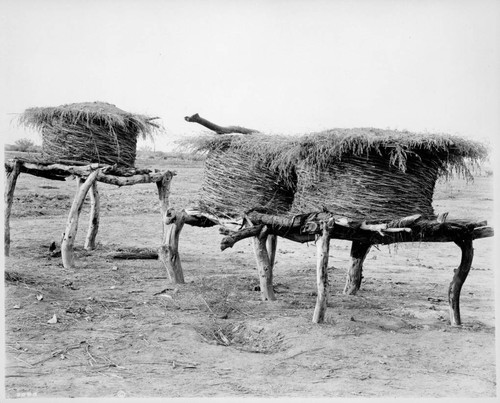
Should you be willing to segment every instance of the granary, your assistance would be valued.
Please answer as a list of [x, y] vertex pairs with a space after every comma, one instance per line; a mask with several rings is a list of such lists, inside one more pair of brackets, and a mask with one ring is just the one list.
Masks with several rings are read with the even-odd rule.
[[99, 102], [86, 102], [69, 104], [53, 107], [38, 107], [30, 108], [20, 115], [19, 121], [22, 125], [39, 130], [42, 135], [42, 156], [44, 160], [57, 162], [66, 161], [75, 161], [91, 163], [114, 164], [121, 166], [133, 167], [135, 162], [137, 139], [140, 136], [144, 138], [150, 137], [155, 130], [160, 126], [154, 122], [157, 118], [126, 112], [109, 103]]
[[[176, 258], [171, 270], [182, 271], [177, 249], [178, 235], [184, 223], [201, 226], [220, 225], [224, 237], [221, 243], [222, 250], [245, 238], [253, 238], [263, 300], [275, 300], [272, 278], [277, 236], [300, 242], [316, 241], [318, 252], [317, 272], [318, 294], [313, 321], [323, 322], [327, 299], [327, 275], [329, 242], [332, 237], [352, 241], [352, 265], [348, 273], [344, 293], [355, 294], [361, 285], [363, 262], [372, 245], [405, 242], [455, 242], [462, 250], [462, 261], [449, 287], [450, 318], [452, 324], [460, 325], [459, 294], [471, 266], [473, 254], [472, 240], [493, 235], [493, 229], [484, 222], [469, 222], [462, 220], [447, 220], [447, 213], [435, 214], [432, 204], [434, 188], [439, 177], [456, 173], [468, 179], [472, 178], [471, 168], [487, 157], [487, 149], [481, 143], [443, 134], [423, 134], [367, 128], [351, 129], [337, 129], [296, 137], [271, 136], [236, 126], [225, 128], [214, 124], [195, 114], [185, 120], [203, 124], [220, 135], [191, 140], [191, 148], [197, 151], [208, 151], [205, 176], [198, 207], [181, 212], [169, 211], [170, 223], [178, 226], [172, 231], [171, 256]], [[229, 227], [239, 217], [239, 229]]]
[[54, 180], [64, 180], [69, 177], [77, 177], [77, 191], [68, 218], [61, 244], [61, 254], [64, 267], [71, 268], [75, 266], [73, 249], [80, 213], [85, 197], [89, 192], [91, 201], [90, 222], [84, 248], [90, 250], [95, 248], [95, 241], [99, 225], [99, 195], [96, 182], [125, 186], [141, 183], [156, 183], [163, 217], [168, 208], [168, 199], [171, 179], [176, 173], [169, 171], [161, 172], [155, 169], [139, 169], [135, 167], [137, 137], [149, 137], [161, 127], [154, 121], [158, 118], [135, 114], [124, 111], [111, 104], [102, 102], [86, 102], [69, 104], [56, 107], [44, 107], [30, 108], [20, 115], [19, 120], [20, 124], [40, 131], [42, 136], [42, 155], [11, 159], [5, 163], [7, 178], [6, 184], [5, 231], [5, 256], [10, 254], [10, 214], [17, 178], [21, 172]]

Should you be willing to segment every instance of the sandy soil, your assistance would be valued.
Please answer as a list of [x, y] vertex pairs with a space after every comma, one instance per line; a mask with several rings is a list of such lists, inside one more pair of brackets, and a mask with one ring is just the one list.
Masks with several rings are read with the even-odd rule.
[[[180, 247], [186, 285], [169, 285], [165, 271], [158, 260], [116, 260], [110, 256], [118, 250], [155, 249], [160, 243], [161, 226], [155, 186], [151, 184], [122, 188], [100, 184], [102, 215], [98, 249], [88, 253], [82, 247], [88, 221], [88, 205], [83, 210], [77, 242], [77, 270], [64, 270], [60, 258], [49, 256], [48, 247], [53, 240], [59, 243], [74, 191], [75, 181], [58, 182], [22, 175], [18, 181], [11, 222], [12, 250], [4, 265], [9, 276], [5, 283], [6, 397], [180, 397], [247, 396], [266, 397], [496, 397], [494, 282], [492, 258], [494, 238], [476, 240], [473, 267], [461, 294], [462, 327], [450, 327], [448, 316], [447, 287], [460, 260], [459, 248], [453, 244], [413, 244], [373, 248], [366, 259], [363, 286], [357, 296], [342, 295], [351, 244], [333, 240], [330, 253], [331, 290], [325, 324], [316, 325], [311, 322], [315, 300], [315, 247], [279, 239], [275, 274], [276, 302], [261, 302], [255, 263], [249, 241], [242, 241], [233, 248], [220, 253], [218, 228], [204, 229], [184, 227]], [[493, 212], [492, 177], [479, 177], [471, 184], [456, 180], [438, 185], [435, 196], [436, 212], [450, 211], [450, 217], [491, 220]], [[177, 170], [172, 187], [171, 204], [178, 208], [192, 203], [200, 186], [202, 163], [174, 160], [142, 160], [140, 165]], [[57, 323], [47, 323], [56, 314]]]

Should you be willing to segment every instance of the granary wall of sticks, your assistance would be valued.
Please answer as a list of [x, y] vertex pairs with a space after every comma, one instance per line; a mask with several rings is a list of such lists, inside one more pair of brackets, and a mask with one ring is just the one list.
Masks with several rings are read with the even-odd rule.
[[192, 140], [185, 144], [194, 152], [206, 153], [205, 174], [198, 204], [177, 212], [168, 206], [170, 182], [176, 173], [134, 169], [137, 136], [148, 136], [159, 127], [152, 118], [128, 113], [106, 103], [83, 103], [51, 108], [30, 108], [19, 118], [22, 124], [39, 129], [43, 137], [43, 155], [39, 159], [7, 161], [5, 253], [9, 253], [10, 237], [9, 218], [17, 175], [22, 172], [57, 180], [73, 175], [77, 177], [78, 191], [69, 214], [61, 246], [64, 267], [76, 267], [72, 250], [81, 206], [88, 191], [91, 198], [91, 223], [85, 244], [85, 249], [93, 249], [99, 223], [99, 200], [96, 181], [120, 186], [138, 183], [157, 183], [163, 230], [158, 254], [172, 282], [183, 283], [184, 279], [178, 248], [181, 230], [185, 224], [202, 227], [219, 226], [222, 234], [221, 249], [229, 248], [242, 239], [252, 238], [259, 274], [262, 300], [274, 300], [273, 271], [278, 236], [298, 242], [317, 242], [317, 279], [318, 291], [313, 321], [318, 323], [324, 320], [328, 296], [328, 260], [330, 239], [335, 238], [352, 241], [352, 264], [348, 271], [344, 293], [355, 294], [361, 286], [363, 263], [372, 245], [405, 242], [455, 242], [461, 250], [462, 258], [448, 289], [451, 325], [460, 325], [459, 296], [473, 259], [473, 240], [493, 236], [493, 229], [484, 221], [447, 220], [447, 212], [434, 213], [432, 202], [437, 177], [457, 174], [471, 180], [471, 169], [487, 157], [487, 148], [479, 143], [448, 135], [426, 135], [368, 128], [332, 130], [300, 136], [272, 136], [239, 126], [219, 126], [195, 114], [184, 120], [203, 125], [216, 133]]
[[162, 215], [167, 211], [171, 180], [176, 172], [134, 168], [138, 135], [146, 138], [162, 128], [155, 122], [158, 118], [134, 114], [122, 110], [111, 104], [102, 102], [87, 102], [64, 105], [56, 107], [30, 108], [20, 115], [19, 124], [39, 130], [42, 135], [42, 155], [38, 157], [20, 158], [6, 161], [5, 166], [7, 177], [5, 195], [5, 256], [10, 254], [10, 215], [17, 178], [21, 172], [54, 180], [64, 180], [69, 177], [76, 177], [77, 191], [68, 218], [61, 242], [61, 255], [64, 268], [74, 268], [76, 264], [73, 250], [80, 212], [88, 192], [91, 200], [90, 223], [84, 247], [87, 251], [95, 248], [100, 219], [99, 196], [97, 181], [119, 186], [128, 186], [140, 183], [155, 183], [158, 190]]

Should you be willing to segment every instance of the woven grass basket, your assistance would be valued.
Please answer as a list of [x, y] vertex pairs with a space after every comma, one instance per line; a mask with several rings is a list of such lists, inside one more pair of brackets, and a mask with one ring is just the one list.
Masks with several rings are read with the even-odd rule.
[[338, 218], [343, 217], [354, 220], [366, 219], [387, 220], [416, 214], [420, 214], [427, 218], [434, 218], [434, 212], [432, 204], [435, 184], [438, 177], [439, 164], [432, 160], [423, 161], [415, 157], [408, 159], [405, 172], [389, 164], [389, 159], [374, 154], [368, 157], [349, 157], [330, 165], [324, 170], [320, 172], [304, 163], [300, 163], [297, 170], [298, 182], [291, 214], [297, 214], [321, 210], [327, 210], [334, 213]]
[[135, 166], [137, 139], [139, 135], [145, 138], [150, 137], [154, 131], [161, 127], [152, 122], [155, 118], [129, 113], [122, 110], [111, 104], [100, 102], [89, 102], [69, 104], [56, 107], [29, 108], [20, 116], [19, 121], [23, 125], [34, 128], [40, 131], [42, 135], [42, 155], [44, 159], [52, 161], [75, 161], [89, 163], [117, 164], [119, 166]]
[[438, 177], [458, 173], [469, 179], [473, 178], [470, 170], [478, 161], [486, 158], [487, 150], [482, 144], [454, 136], [442, 135], [419, 134], [369, 128], [357, 129], [335, 129], [302, 137], [288, 152], [296, 161], [297, 189], [290, 213], [295, 214], [321, 210], [327, 210], [340, 217], [356, 220], [390, 220], [395, 218], [418, 214], [430, 219], [435, 217], [432, 204], [435, 185]]
[[245, 153], [240, 150], [229, 149], [213, 151], [208, 154], [205, 164], [205, 173], [199, 201], [200, 210], [221, 217], [232, 218], [240, 216], [246, 211], [253, 209], [266, 213], [278, 215], [286, 214], [292, 206], [294, 192], [277, 173], [269, 169], [260, 161], [255, 161], [251, 154]]

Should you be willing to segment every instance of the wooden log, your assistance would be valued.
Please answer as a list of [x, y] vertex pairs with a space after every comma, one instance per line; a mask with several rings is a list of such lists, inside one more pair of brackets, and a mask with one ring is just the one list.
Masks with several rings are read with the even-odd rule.
[[109, 165], [99, 164], [95, 163], [84, 165], [69, 165], [58, 163], [43, 162], [14, 159], [15, 160], [6, 161], [5, 165], [9, 165], [17, 161], [21, 163], [21, 172], [27, 173], [35, 176], [39, 176], [51, 179], [60, 180], [73, 175], [86, 177], [99, 168], [109, 167]]
[[345, 287], [342, 293], [349, 295], [355, 295], [360, 288], [362, 280], [362, 271], [363, 263], [370, 249], [371, 245], [357, 241], [353, 241], [352, 243], [350, 255], [351, 257], [351, 265], [348, 272]]
[[88, 191], [94, 183], [100, 170], [94, 170], [81, 185], [81, 180], [77, 178], [77, 191], [70, 210], [61, 246], [61, 253], [63, 265], [66, 268], [75, 268], [74, 256], [74, 252], [73, 248], [75, 239], [77, 233], [79, 216], [82, 208], [85, 197]]
[[96, 238], [98, 231], [99, 227], [100, 213], [100, 198], [96, 182], [94, 182], [91, 189], [90, 194], [90, 202], [91, 200], [90, 209], [89, 226], [84, 246], [84, 250], [94, 250], [96, 247]]
[[144, 251], [146, 252], [134, 252], [136, 253], [126, 252], [116, 253], [111, 256], [113, 259], [128, 260], [147, 260], [149, 259], [154, 260], [159, 258], [159, 257], [158, 253], [152, 252], [148, 252]]
[[98, 168], [101, 169], [97, 177], [97, 181], [118, 186], [128, 186], [143, 183], [150, 183], [159, 181], [167, 174], [174, 176], [175, 172], [168, 171], [162, 172], [149, 171], [144, 169], [128, 168], [126, 169], [110, 165], [93, 163], [85, 165], [67, 165], [59, 163], [50, 163], [38, 162], [14, 159], [5, 162], [5, 167], [11, 169], [16, 160], [20, 165], [21, 172], [28, 173], [37, 176], [55, 180], [63, 180], [70, 176], [77, 176], [85, 178]]
[[[466, 222], [462, 220], [449, 220], [445, 222], [424, 219], [419, 216], [413, 216], [377, 224], [354, 221], [341, 220], [335, 219], [333, 213], [323, 212], [303, 214], [292, 217], [280, 217], [253, 211], [247, 214], [247, 218], [255, 225], [266, 225], [270, 234], [277, 235], [298, 242], [311, 242], [320, 232], [320, 221], [328, 222], [330, 237], [334, 238], [361, 242], [367, 244], [388, 244], [402, 242], [454, 242], [470, 235], [474, 239], [493, 235], [493, 229], [489, 227], [484, 227], [485, 222]], [[231, 247], [234, 243], [251, 236], [253, 234], [237, 231], [221, 241], [224, 248]], [[400, 229], [398, 225], [405, 225]], [[482, 226], [481, 230], [474, 230]], [[398, 228], [397, 232], [391, 231]]]
[[273, 287], [273, 274], [271, 262], [268, 253], [266, 245], [268, 234], [267, 227], [264, 226], [259, 234], [253, 237], [253, 245], [256, 258], [259, 277], [261, 295], [262, 301], [272, 301], [276, 300]]
[[330, 237], [326, 221], [322, 225], [322, 233], [316, 242], [317, 250], [317, 296], [315, 308], [312, 321], [315, 323], [323, 323], [324, 321], [328, 298], [328, 265], [329, 255]]
[[146, 174], [141, 174], [125, 177], [104, 174], [100, 174], [97, 179], [100, 182], [113, 185], [120, 186], [129, 186], [142, 183], [147, 183], [158, 182], [162, 180], [166, 177], [169, 177], [169, 181], [177, 173], [170, 171], [166, 171], [164, 172], [157, 172]]
[[9, 256], [10, 252], [10, 219], [15, 189], [18, 177], [21, 171], [21, 163], [16, 161], [12, 166], [6, 167], [6, 184], [4, 196], [5, 205], [4, 218], [4, 252], [5, 256]]
[[459, 302], [461, 290], [470, 270], [474, 253], [472, 239], [468, 238], [469, 239], [463, 239], [455, 242], [460, 248], [462, 253], [460, 265], [454, 272], [453, 280], [450, 284], [448, 292], [448, 296], [450, 312], [450, 321], [452, 326], [461, 326], [461, 320]]
[[163, 228], [162, 241], [158, 252], [159, 258], [166, 270], [171, 283], [182, 284], [185, 282], [180, 258], [178, 250], [179, 244], [179, 237], [185, 221], [186, 215], [183, 211], [177, 212], [173, 209], [169, 207], [169, 200], [171, 180], [172, 176], [167, 174], [160, 180], [156, 182], [159, 198], [162, 217]]
[[236, 232], [232, 232], [226, 229], [221, 229], [221, 232], [230, 233], [222, 239], [221, 244], [221, 250], [223, 251], [228, 248], [232, 247], [235, 243], [243, 239], [258, 236], [261, 232], [265, 225], [258, 225], [256, 226], [248, 227]]
[[251, 129], [246, 128], [239, 126], [231, 126], [223, 127], [209, 121], [203, 118], [197, 113], [191, 116], [186, 116], [184, 119], [188, 122], [192, 122], [197, 123], [213, 131], [218, 134], [230, 134], [234, 133], [247, 134], [258, 133], [258, 131]]
[[473, 239], [478, 239], [495, 236], [494, 235], [494, 230], [492, 227], [486, 226], [480, 226], [482, 227], [477, 227], [473, 229], [472, 236]]
[[193, 216], [188, 214], [183, 209], [185, 224], [197, 227], [205, 228], [212, 227], [218, 225], [218, 222], [214, 221], [213, 220], [212, 218], [203, 216], [201, 215], [197, 216]]

